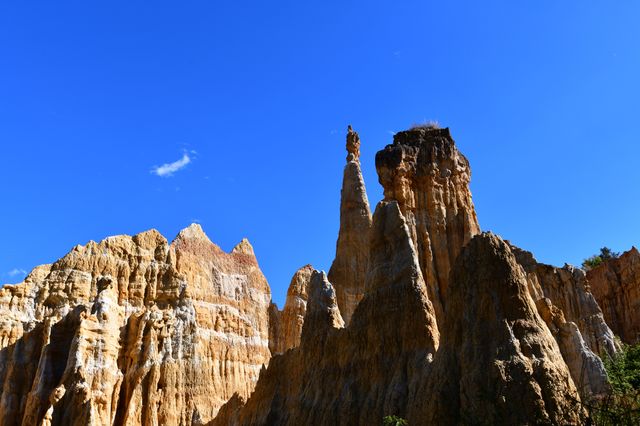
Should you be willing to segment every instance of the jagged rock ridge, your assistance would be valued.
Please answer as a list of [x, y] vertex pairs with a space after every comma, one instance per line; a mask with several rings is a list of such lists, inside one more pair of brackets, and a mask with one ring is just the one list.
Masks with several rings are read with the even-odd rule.
[[[292, 279], [282, 312], [271, 302], [270, 291], [249, 242], [244, 240], [227, 254], [209, 240], [197, 224], [182, 231], [170, 245], [156, 230], [79, 246], [55, 264], [38, 267], [22, 283], [0, 289], [0, 424], [220, 424], [378, 424], [384, 415], [394, 414], [409, 418], [411, 424], [465, 424], [480, 419], [493, 424], [578, 423], [584, 418], [579, 400], [607, 391], [606, 375], [597, 354], [618, 350], [583, 273], [573, 267], [556, 268], [536, 262], [532, 255], [480, 230], [469, 189], [471, 172], [468, 161], [458, 150], [447, 128], [421, 127], [396, 134], [394, 142], [376, 154], [376, 167], [385, 193], [372, 219], [359, 163], [360, 138], [349, 126], [336, 256], [328, 276], [308, 265], [298, 270]], [[619, 318], [619, 305], [628, 306], [634, 291], [612, 295], [613, 279], [604, 273], [601, 297], [608, 302], [604, 318]], [[626, 265], [614, 276], [636, 277]]]
[[[481, 418], [493, 424], [526, 424], [530, 422], [576, 424], [584, 419], [580, 399], [607, 390], [602, 364], [584, 340], [574, 320], [589, 334], [588, 344], [607, 345], [610, 329], [599, 327], [599, 312], [587, 287], [578, 279], [569, 282], [548, 279], [531, 255], [526, 273], [507, 244], [491, 234], [480, 234], [468, 186], [470, 174], [467, 160], [457, 151], [447, 129], [422, 128], [400, 133], [375, 159], [380, 178], [385, 190], [385, 200], [378, 205], [369, 234], [364, 295], [345, 328], [341, 328], [334, 303], [318, 302], [310, 295], [300, 346], [273, 358], [269, 366], [262, 372], [254, 393], [248, 400], [236, 396], [223, 409], [213, 424], [377, 424], [384, 415], [394, 414], [409, 418], [410, 424], [465, 424]], [[331, 294], [331, 285], [317, 272], [309, 285], [321, 287]], [[562, 330], [551, 331], [556, 326], [539, 300], [550, 303]], [[585, 309], [576, 309], [563, 301], [587, 302]], [[567, 308], [567, 320], [561, 308]]]
[[198, 224], [182, 230], [171, 244], [154, 230], [133, 236], [118, 236], [76, 247], [56, 263], [37, 267], [21, 284], [4, 286], [0, 291], [0, 342], [0, 379], [3, 383], [0, 401], [0, 421], [3, 425], [44, 424], [110, 425], [115, 424], [200, 424], [213, 418], [219, 407], [235, 393], [246, 396], [252, 391], [260, 370], [269, 361], [268, 334], [268, 310], [270, 290], [248, 242], [244, 240], [229, 255], [210, 242]]
[[348, 328], [342, 328], [343, 321], [340, 315], [334, 290], [323, 273], [315, 272], [311, 280], [308, 304], [300, 346], [273, 358], [268, 368], [262, 372], [255, 391], [245, 405], [236, 397], [230, 403], [234, 409], [225, 406], [213, 425], [245, 424], [315, 424], [319, 425], [378, 424], [384, 415], [390, 413], [406, 413], [407, 408], [429, 367], [437, 346], [438, 336], [433, 308], [427, 297], [427, 292], [407, 225], [396, 202], [382, 202], [376, 209], [373, 219], [369, 267], [367, 271], [365, 295], [357, 307]]

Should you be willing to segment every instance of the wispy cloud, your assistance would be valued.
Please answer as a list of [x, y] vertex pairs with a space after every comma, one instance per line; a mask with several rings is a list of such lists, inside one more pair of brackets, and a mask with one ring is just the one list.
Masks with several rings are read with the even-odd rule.
[[[169, 163], [164, 164], [160, 166], [156, 166], [152, 168], [152, 173], [158, 176], [163, 177], [169, 177], [180, 170], [186, 167], [192, 160], [188, 152], [184, 152], [182, 158], [176, 161]], [[195, 151], [191, 151], [191, 153], [195, 153]]]
[[18, 275], [26, 275], [27, 273], [27, 271], [23, 269], [15, 268], [6, 273], [11, 277], [14, 277]]

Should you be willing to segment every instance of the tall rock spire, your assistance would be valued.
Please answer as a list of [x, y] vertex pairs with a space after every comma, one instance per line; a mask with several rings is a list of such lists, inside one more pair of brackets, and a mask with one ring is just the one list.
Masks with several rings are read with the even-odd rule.
[[364, 283], [368, 257], [368, 240], [372, 221], [370, 209], [359, 161], [360, 151], [360, 141], [358, 133], [349, 126], [346, 139], [347, 159], [347, 164], [344, 169], [343, 184], [341, 192], [340, 227], [336, 250], [336, 255], [328, 275], [329, 280], [335, 288], [338, 305], [344, 321], [348, 324], [357, 305], [364, 295]]
[[418, 253], [420, 265], [439, 323], [442, 317], [451, 266], [464, 245], [480, 231], [469, 187], [471, 172], [468, 160], [458, 151], [448, 129], [424, 126], [396, 133], [393, 144], [387, 146], [376, 154], [376, 167], [380, 182], [384, 189], [384, 197], [386, 201], [396, 200], [407, 222]]

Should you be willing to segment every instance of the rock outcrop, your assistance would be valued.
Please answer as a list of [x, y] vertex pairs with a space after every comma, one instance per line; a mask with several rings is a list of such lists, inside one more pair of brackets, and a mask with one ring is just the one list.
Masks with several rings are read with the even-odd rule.
[[118, 236], [76, 247], [56, 263], [35, 268], [22, 284], [4, 286], [0, 291], [0, 379], [3, 383], [0, 401], [0, 423], [4, 425], [33, 424], [73, 425], [200, 424], [213, 418], [221, 405], [235, 393], [246, 397], [251, 393], [261, 368], [269, 362], [268, 333], [268, 311], [270, 290], [248, 242], [244, 240], [228, 255], [208, 239], [198, 224], [182, 230], [171, 244], [155, 230], [133, 236]]
[[307, 265], [297, 270], [292, 279], [288, 289], [285, 305], [282, 311], [278, 311], [276, 306], [273, 304], [270, 312], [270, 346], [272, 354], [281, 354], [291, 348], [299, 346], [301, 337], [304, 320], [307, 309], [308, 289], [312, 274], [314, 270], [311, 265]]
[[393, 143], [376, 154], [376, 166], [385, 195], [371, 217], [359, 160], [361, 140], [349, 126], [336, 255], [328, 275], [307, 265], [294, 273], [282, 312], [271, 301], [270, 290], [250, 243], [244, 239], [228, 254], [212, 243], [197, 224], [186, 228], [170, 243], [154, 230], [131, 236], [118, 236], [76, 247], [56, 263], [35, 268], [22, 283], [0, 288], [0, 425], [284, 425], [378, 425], [386, 414], [408, 418], [410, 424], [577, 424], [585, 419], [580, 400], [609, 391], [604, 366], [597, 355], [619, 350], [605, 318], [626, 341], [634, 342], [639, 332], [640, 254], [636, 249], [585, 274], [580, 269], [539, 264], [531, 255], [480, 229], [469, 189], [471, 172], [468, 161], [458, 150], [448, 130], [429, 126], [396, 133]]
[[473, 238], [458, 258], [452, 273], [440, 348], [432, 365], [432, 372], [418, 405], [409, 415], [409, 424], [579, 424], [583, 414], [578, 403], [580, 398], [556, 342], [538, 312], [529, 292], [525, 274], [506, 243], [491, 233], [484, 233]]
[[221, 417], [212, 424], [265, 424], [364, 425], [379, 424], [383, 416], [389, 414], [406, 415], [408, 403], [417, 397], [416, 391], [427, 373], [438, 342], [438, 335], [433, 308], [427, 297], [427, 292], [407, 225], [396, 202], [383, 202], [377, 207], [373, 222], [365, 295], [355, 310], [350, 324], [344, 329], [334, 290], [323, 273], [316, 271], [311, 279], [307, 313], [305, 318], [300, 346], [273, 358], [268, 368], [262, 372], [255, 391], [243, 407], [237, 397], [230, 403], [236, 410], [224, 406]]
[[615, 334], [628, 344], [636, 344], [640, 339], [640, 252], [633, 246], [632, 249], [624, 253], [618, 258], [608, 260], [587, 272], [587, 276], [592, 292], [603, 311], [605, 320]]
[[457, 149], [448, 128], [419, 127], [394, 134], [394, 144], [387, 146], [376, 154], [376, 166], [380, 184], [384, 187], [384, 200], [396, 200], [407, 222], [417, 251], [421, 269], [429, 292], [429, 298], [433, 302], [438, 320], [442, 318], [451, 267], [461, 249], [480, 230], [469, 188], [471, 173], [468, 161]]
[[341, 192], [340, 217], [340, 227], [336, 249], [336, 255], [328, 275], [329, 280], [333, 285], [337, 294], [337, 301], [344, 320], [348, 324], [357, 305], [363, 297], [365, 289], [364, 284], [369, 251], [368, 246], [369, 232], [372, 220], [363, 177], [360, 166], [360, 141], [359, 136], [349, 125], [348, 130], [346, 148], [348, 153], [347, 158], [347, 164], [344, 169], [343, 184]]
[[[430, 303], [407, 225], [395, 202], [382, 202], [375, 211], [371, 238], [371, 249], [365, 295], [347, 327], [343, 328], [333, 289], [323, 273], [315, 272], [310, 283], [310, 293], [300, 346], [274, 358], [261, 374], [255, 391], [247, 401], [235, 396], [223, 409], [212, 425], [242, 425], [265, 424], [364, 425], [379, 424], [383, 416], [392, 414], [407, 418], [410, 424], [467, 424], [477, 422], [492, 424], [579, 424], [584, 415], [579, 403], [580, 397], [557, 343], [541, 317], [529, 292], [526, 276], [505, 242], [490, 234], [477, 235], [461, 254], [452, 273], [451, 285], [442, 334], [437, 331], [433, 307]], [[440, 349], [435, 353], [440, 338]]]
[[538, 263], [531, 253], [511, 246], [516, 257], [527, 273], [532, 295], [536, 301], [545, 298], [549, 299], [553, 305], [560, 309], [567, 321], [575, 323], [582, 334], [585, 342], [592, 351], [597, 354], [607, 353], [612, 354], [617, 351], [613, 333], [606, 323], [602, 312], [592, 293], [584, 271], [569, 265], [559, 268], [549, 265]]
[[602, 312], [591, 292], [584, 271], [569, 265], [559, 268], [537, 262], [531, 253], [511, 245], [510, 247], [518, 262], [525, 270], [530, 293], [536, 304], [540, 316], [544, 319], [560, 347], [563, 357], [569, 368], [575, 383], [583, 397], [605, 394], [609, 389], [607, 375], [602, 361], [598, 355], [613, 355], [619, 348], [612, 331], [605, 322]]

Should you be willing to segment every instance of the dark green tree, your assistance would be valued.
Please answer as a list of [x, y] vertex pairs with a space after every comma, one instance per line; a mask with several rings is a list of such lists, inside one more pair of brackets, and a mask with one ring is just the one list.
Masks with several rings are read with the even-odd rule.
[[609, 247], [602, 247], [599, 254], [591, 256], [583, 261], [582, 265], [584, 269], [589, 270], [594, 268], [598, 266], [605, 261], [612, 259], [618, 258], [620, 255], [620, 253], [612, 251]]

